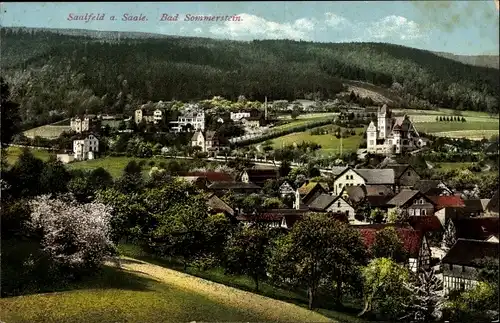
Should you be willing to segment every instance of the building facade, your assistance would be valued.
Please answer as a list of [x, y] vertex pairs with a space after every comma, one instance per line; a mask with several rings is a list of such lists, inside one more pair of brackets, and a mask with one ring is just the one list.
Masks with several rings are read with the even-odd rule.
[[400, 117], [394, 117], [391, 110], [385, 105], [378, 109], [377, 118], [377, 125], [372, 121], [367, 129], [367, 149], [368, 153], [389, 155], [394, 154], [400, 154], [406, 151], [411, 151], [423, 147], [428, 142], [421, 140], [417, 131], [407, 115]]
[[71, 118], [70, 123], [71, 130], [77, 133], [81, 133], [86, 131], [90, 131], [91, 123], [92, 122], [90, 118], [86, 116], [84, 117], [79, 117]]
[[177, 121], [171, 121], [170, 123], [172, 126], [172, 131], [176, 133], [182, 132], [201, 131], [205, 131], [205, 112], [200, 110], [190, 110], [178, 117]]
[[73, 147], [74, 159], [79, 160], [83, 160], [92, 159], [96, 158], [96, 155], [99, 151], [99, 141], [94, 135], [90, 134], [87, 138], [82, 139], [73, 141]]

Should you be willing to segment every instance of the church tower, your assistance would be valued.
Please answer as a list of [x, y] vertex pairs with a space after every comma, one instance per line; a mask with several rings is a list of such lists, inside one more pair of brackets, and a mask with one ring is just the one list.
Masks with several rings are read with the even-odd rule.
[[388, 108], [386, 104], [384, 104], [378, 111], [378, 121], [377, 125], [379, 136], [378, 134], [379, 139], [386, 139], [388, 136], [390, 132], [391, 124], [391, 112], [389, 108]]
[[371, 121], [367, 129], [367, 152], [370, 153], [374, 153], [376, 152], [377, 138], [377, 128], [374, 123], [375, 122]]

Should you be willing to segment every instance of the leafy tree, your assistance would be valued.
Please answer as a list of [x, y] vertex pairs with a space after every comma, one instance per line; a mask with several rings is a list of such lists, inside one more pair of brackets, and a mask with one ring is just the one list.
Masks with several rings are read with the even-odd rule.
[[404, 211], [398, 207], [394, 207], [396, 208], [393, 208], [388, 211], [387, 220], [388, 223], [403, 223], [407, 222], [408, 219], [407, 212]]
[[39, 179], [41, 188], [40, 187], [41, 192], [48, 193], [59, 193], [66, 192], [68, 183], [70, 179], [70, 175], [61, 161], [57, 160], [53, 154], [50, 159], [45, 163], [44, 167]]
[[384, 221], [385, 215], [383, 211], [377, 208], [371, 210], [369, 217], [370, 221], [373, 223], [381, 223]]
[[276, 197], [271, 197], [273, 198], [265, 198], [262, 204], [262, 207], [266, 209], [273, 209], [284, 208], [285, 206], [285, 205], [280, 199]]
[[443, 300], [440, 294], [442, 287], [442, 282], [435, 274], [433, 269], [429, 271], [425, 271], [419, 274], [416, 281], [405, 282], [404, 286], [410, 296], [403, 304], [406, 312], [401, 320], [412, 323], [422, 322], [432, 322], [441, 317], [439, 311]]
[[34, 196], [39, 194], [41, 189], [40, 180], [40, 175], [44, 169], [44, 165], [43, 161], [37, 158], [31, 153], [29, 149], [24, 148], [15, 164], [11, 168], [7, 175], [7, 181], [12, 187], [13, 196]]
[[377, 232], [375, 236], [375, 241], [371, 248], [371, 253], [374, 258], [387, 258], [391, 259], [397, 263], [404, 263], [407, 258], [403, 243], [400, 238], [397, 231], [391, 227], [387, 227]]
[[364, 307], [359, 317], [377, 308], [381, 312], [392, 318], [399, 318], [404, 309], [402, 307], [403, 301], [408, 297], [406, 289], [403, 288], [404, 284], [408, 282], [410, 276], [408, 270], [404, 267], [387, 258], [376, 258], [371, 261], [368, 266], [363, 269], [363, 274], [364, 284], [363, 291]]
[[2, 147], [3, 148], [9, 145], [13, 137], [20, 129], [20, 125], [21, 121], [19, 113], [19, 104], [10, 101], [10, 92], [9, 85], [7, 84], [2, 76], [0, 76], [0, 112], [1, 130], [0, 135]]
[[279, 170], [279, 174], [281, 178], [287, 177], [289, 174], [291, 170], [291, 166], [289, 161], [285, 160], [283, 160], [280, 165]]
[[227, 273], [240, 275], [242, 274], [247, 275], [252, 278], [255, 284], [255, 290], [259, 291], [259, 282], [267, 277], [267, 261], [270, 251], [270, 236], [268, 230], [256, 227], [257, 228], [244, 228], [234, 234], [228, 241], [224, 251], [225, 256], [224, 267]]
[[324, 214], [310, 214], [294, 225], [289, 234], [278, 239], [272, 251], [269, 269], [272, 279], [277, 279], [307, 286], [309, 300], [308, 305], [310, 309], [314, 308], [318, 288], [328, 280], [335, 280], [337, 287], [337, 301], [341, 301], [343, 283], [347, 281], [349, 276], [355, 274], [359, 265], [363, 265], [365, 258], [364, 248], [359, 235], [355, 230], [340, 222], [336, 221]]
[[140, 190], [144, 184], [144, 179], [142, 173], [142, 168], [134, 159], [127, 164], [121, 177], [117, 180], [116, 185], [118, 189], [125, 193], [128, 193]]
[[279, 195], [279, 182], [275, 180], [271, 179], [267, 180], [266, 180], [263, 187], [263, 193], [266, 195], [275, 197]]

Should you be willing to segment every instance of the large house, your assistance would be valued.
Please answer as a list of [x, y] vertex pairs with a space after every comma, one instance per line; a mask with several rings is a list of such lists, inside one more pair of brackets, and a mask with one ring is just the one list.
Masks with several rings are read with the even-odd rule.
[[205, 112], [201, 110], [196, 108], [192, 108], [185, 111], [185, 113], [179, 116], [176, 121], [171, 121], [170, 124], [172, 124], [172, 131], [176, 133], [182, 132], [201, 131], [205, 131]]
[[419, 216], [434, 215], [435, 206], [435, 202], [431, 199], [417, 190], [413, 190], [403, 189], [395, 196], [387, 202], [387, 205], [398, 208], [408, 216]]
[[267, 180], [277, 180], [279, 177], [279, 173], [277, 169], [255, 168], [251, 168], [243, 171], [241, 177], [241, 181], [245, 183], [254, 183], [262, 188]]
[[395, 182], [394, 169], [356, 169], [348, 168], [338, 174], [334, 182], [333, 190], [335, 195], [339, 195], [344, 188], [350, 186], [382, 185], [388, 185], [394, 188]]
[[135, 110], [134, 119], [135, 123], [138, 124], [142, 122], [143, 121], [147, 123], [152, 123], [156, 124], [160, 123], [163, 118], [164, 114], [162, 110], [161, 109], [149, 110], [142, 107], [139, 109]]
[[498, 259], [500, 250], [497, 243], [478, 240], [466, 239], [458, 239], [441, 261], [441, 267], [443, 275], [443, 286], [446, 294], [453, 290], [465, 290], [474, 287], [478, 281], [478, 270], [482, 268], [481, 260], [489, 258]]
[[73, 141], [73, 147], [74, 159], [81, 160], [94, 159], [99, 151], [99, 140], [92, 133], [88, 137], [81, 139]]
[[204, 131], [199, 130], [194, 133], [192, 137], [191, 142], [192, 147], [200, 147], [203, 152], [212, 152], [216, 151], [216, 152], [228, 149], [230, 148], [225, 144], [224, 138], [219, 137], [216, 131]]
[[71, 130], [77, 133], [81, 133], [83, 132], [90, 131], [91, 125], [93, 120], [92, 116], [87, 115], [85, 116], [80, 116], [72, 118], [71, 118], [70, 122], [70, 126]]
[[333, 196], [329, 194], [321, 194], [317, 197], [310, 203], [309, 208], [312, 211], [316, 212], [337, 213], [341, 213], [345, 214], [350, 222], [355, 221], [355, 210], [351, 204], [345, 199], [341, 196]]
[[376, 126], [372, 120], [367, 129], [367, 149], [368, 153], [391, 155], [389, 154], [399, 154], [408, 151], [415, 150], [426, 145], [426, 141], [421, 139], [417, 131], [407, 115], [400, 117], [394, 117], [391, 110], [385, 104], [380, 108], [378, 109], [377, 124]]
[[419, 175], [411, 165], [407, 164], [388, 164], [381, 168], [384, 169], [393, 169], [395, 178], [395, 188], [397, 193], [401, 189], [410, 188], [414, 187], [415, 184], [421, 180]]

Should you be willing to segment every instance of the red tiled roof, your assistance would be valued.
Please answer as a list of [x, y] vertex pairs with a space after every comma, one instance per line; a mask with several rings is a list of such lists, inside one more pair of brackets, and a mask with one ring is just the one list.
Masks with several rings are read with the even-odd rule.
[[436, 196], [428, 197], [436, 203], [436, 209], [440, 209], [448, 207], [465, 207], [465, 204], [463, 200], [460, 196], [454, 196]]
[[414, 230], [421, 231], [425, 233], [428, 232], [436, 232], [443, 231], [443, 228], [439, 219], [434, 215], [430, 216], [410, 216], [408, 221], [411, 226]]
[[210, 172], [189, 172], [182, 175], [185, 176], [189, 176], [196, 177], [194, 176], [202, 177], [206, 177], [208, 181], [213, 182], [231, 182], [233, 181], [232, 177], [228, 174], [219, 172], [212, 172], [208, 171]]
[[[394, 227], [396, 230], [400, 238], [403, 243], [405, 249], [411, 257], [417, 257], [419, 252], [422, 241], [423, 235], [422, 231], [417, 231], [411, 228]], [[364, 243], [367, 249], [371, 249], [375, 241], [377, 232], [384, 228], [383, 226], [370, 228], [365, 226], [352, 226], [359, 230], [362, 237]], [[356, 228], [358, 227], [365, 227], [363, 228]]]

